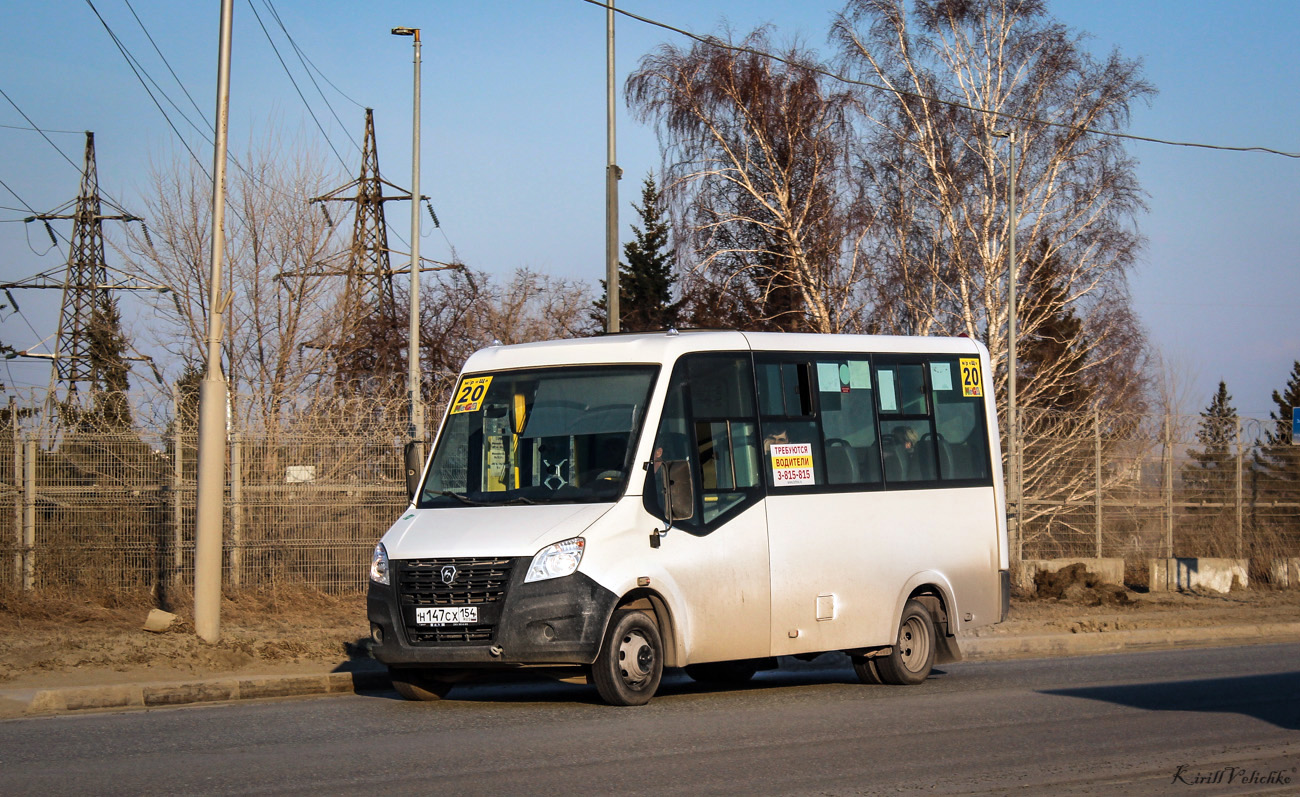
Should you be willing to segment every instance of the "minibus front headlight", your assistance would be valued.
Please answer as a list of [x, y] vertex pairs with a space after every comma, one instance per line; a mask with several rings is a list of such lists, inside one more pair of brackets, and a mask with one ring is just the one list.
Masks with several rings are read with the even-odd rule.
[[572, 538], [544, 548], [534, 556], [525, 579], [525, 583], [567, 576], [576, 572], [585, 548], [585, 540], [581, 538]]
[[390, 576], [389, 561], [385, 546], [381, 542], [375, 547], [370, 568], [370, 579], [379, 584], [386, 585], [390, 585]]

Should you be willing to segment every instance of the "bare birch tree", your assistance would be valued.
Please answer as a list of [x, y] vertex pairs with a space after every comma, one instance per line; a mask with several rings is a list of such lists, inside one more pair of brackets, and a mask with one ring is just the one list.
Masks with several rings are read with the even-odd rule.
[[[994, 362], [1000, 405], [1005, 406], [1008, 316], [1008, 228], [1013, 228], [1018, 251], [1013, 274], [1023, 296], [1017, 316], [1018, 349], [1029, 356], [1018, 370], [1018, 404], [1026, 408], [1025, 421], [1047, 424], [1024, 432], [1043, 444], [1025, 447], [1026, 489], [1079, 498], [1094, 488], [1083, 472], [1069, 478], [1047, 465], [1066, 460], [1060, 445], [1076, 445], [1093, 409], [1140, 410], [1144, 383], [1142, 333], [1130, 309], [1126, 278], [1141, 243], [1133, 218], [1144, 207], [1133, 161], [1118, 139], [1103, 134], [1124, 129], [1132, 105], [1153, 93], [1136, 62], [1114, 53], [1099, 62], [1084, 49], [1080, 38], [1049, 17], [1041, 0], [852, 0], [832, 27], [847, 72], [871, 87], [859, 90], [866, 161], [873, 164], [872, 198], [882, 221], [872, 254], [878, 275], [872, 316], [879, 331], [909, 334], [965, 334], [987, 341]], [[1008, 182], [1014, 180], [1018, 196], [1013, 225], [1008, 225]], [[1052, 472], [1051, 484], [1033, 484], [1034, 475]], [[1015, 173], [1010, 173], [1011, 147], [1015, 147]], [[1068, 429], [1051, 425], [1069, 417]]]
[[[863, 277], [857, 241], [864, 225], [862, 203], [844, 162], [848, 152], [846, 112], [852, 97], [844, 90], [830, 91], [811, 54], [792, 48], [781, 61], [720, 44], [698, 43], [686, 50], [666, 44], [643, 58], [627, 83], [628, 102], [637, 118], [656, 124], [665, 158], [664, 192], [696, 257], [688, 282], [718, 295], [709, 312], [722, 308], [752, 316], [735, 320], [751, 328], [836, 332], [854, 328], [857, 320], [855, 293]], [[761, 28], [744, 39], [744, 47], [766, 52], [771, 42]]]
[[[333, 179], [309, 153], [285, 157], [286, 152], [303, 153], [302, 146], [270, 140], [230, 171], [223, 291], [231, 295], [223, 348], [223, 366], [233, 392], [246, 402], [236, 411], [268, 423], [278, 416], [295, 397], [326, 371], [329, 342], [335, 331], [336, 284], [330, 280], [306, 275], [340, 244], [321, 214], [308, 212], [307, 200]], [[137, 274], [170, 286], [171, 293], [155, 300], [155, 316], [150, 327], [156, 343], [184, 366], [197, 367], [203, 359], [209, 304], [211, 209], [211, 183], [193, 164], [178, 162], [153, 169], [146, 214], [152, 236], [132, 238], [129, 267]]]
[[528, 268], [520, 268], [504, 281], [480, 270], [461, 269], [441, 273], [428, 291], [422, 294], [421, 352], [426, 394], [438, 400], [454, 387], [455, 380], [466, 359], [475, 351], [496, 342], [504, 345], [551, 339], [579, 337], [600, 332], [590, 313], [591, 291], [587, 283], [539, 273]]

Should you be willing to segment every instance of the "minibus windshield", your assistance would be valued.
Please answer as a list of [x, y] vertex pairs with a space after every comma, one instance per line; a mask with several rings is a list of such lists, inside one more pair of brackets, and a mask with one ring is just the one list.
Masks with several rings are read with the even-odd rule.
[[463, 375], [454, 393], [451, 406], [417, 502], [421, 508], [613, 501], [622, 493], [631, 470], [634, 445], [640, 433], [657, 366], [578, 366]]

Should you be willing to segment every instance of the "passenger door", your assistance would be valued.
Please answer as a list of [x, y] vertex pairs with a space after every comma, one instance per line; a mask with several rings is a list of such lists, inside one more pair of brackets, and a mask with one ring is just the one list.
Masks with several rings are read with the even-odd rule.
[[748, 353], [707, 354], [684, 356], [674, 367], [656, 440], [645, 497], [648, 510], [662, 518], [659, 461], [689, 460], [696, 501], [691, 519], [679, 521], [657, 550], [681, 600], [675, 608], [677, 624], [685, 645], [688, 663], [765, 657], [769, 655], [770, 597], [767, 530], [758, 448], [758, 427], [754, 404], [752, 360]]

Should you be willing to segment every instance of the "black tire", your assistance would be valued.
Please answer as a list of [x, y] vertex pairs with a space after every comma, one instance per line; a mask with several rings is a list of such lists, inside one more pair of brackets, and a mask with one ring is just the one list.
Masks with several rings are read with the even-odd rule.
[[417, 668], [405, 668], [389, 667], [389, 675], [395, 690], [405, 699], [415, 701], [437, 701], [445, 697], [452, 688], [452, 683], [432, 676], [425, 670]]
[[873, 685], [879, 685], [883, 683], [876, 666], [876, 659], [862, 656], [854, 656], [852, 659], [853, 668], [860, 682], [864, 684]]
[[622, 610], [614, 612], [597, 658], [592, 666], [592, 679], [602, 699], [611, 705], [624, 706], [644, 705], [653, 697], [660, 683], [663, 672], [663, 644], [655, 621], [644, 612], [635, 610]]
[[686, 674], [692, 679], [702, 684], [721, 686], [738, 686], [751, 680], [758, 670], [758, 662], [754, 660], [738, 660], [689, 665], [684, 668]]
[[898, 637], [890, 655], [872, 658], [882, 683], [894, 685], [914, 685], [923, 682], [930, 673], [934, 663], [936, 650], [935, 626], [929, 611], [919, 601], [909, 600], [905, 606], [900, 622]]

